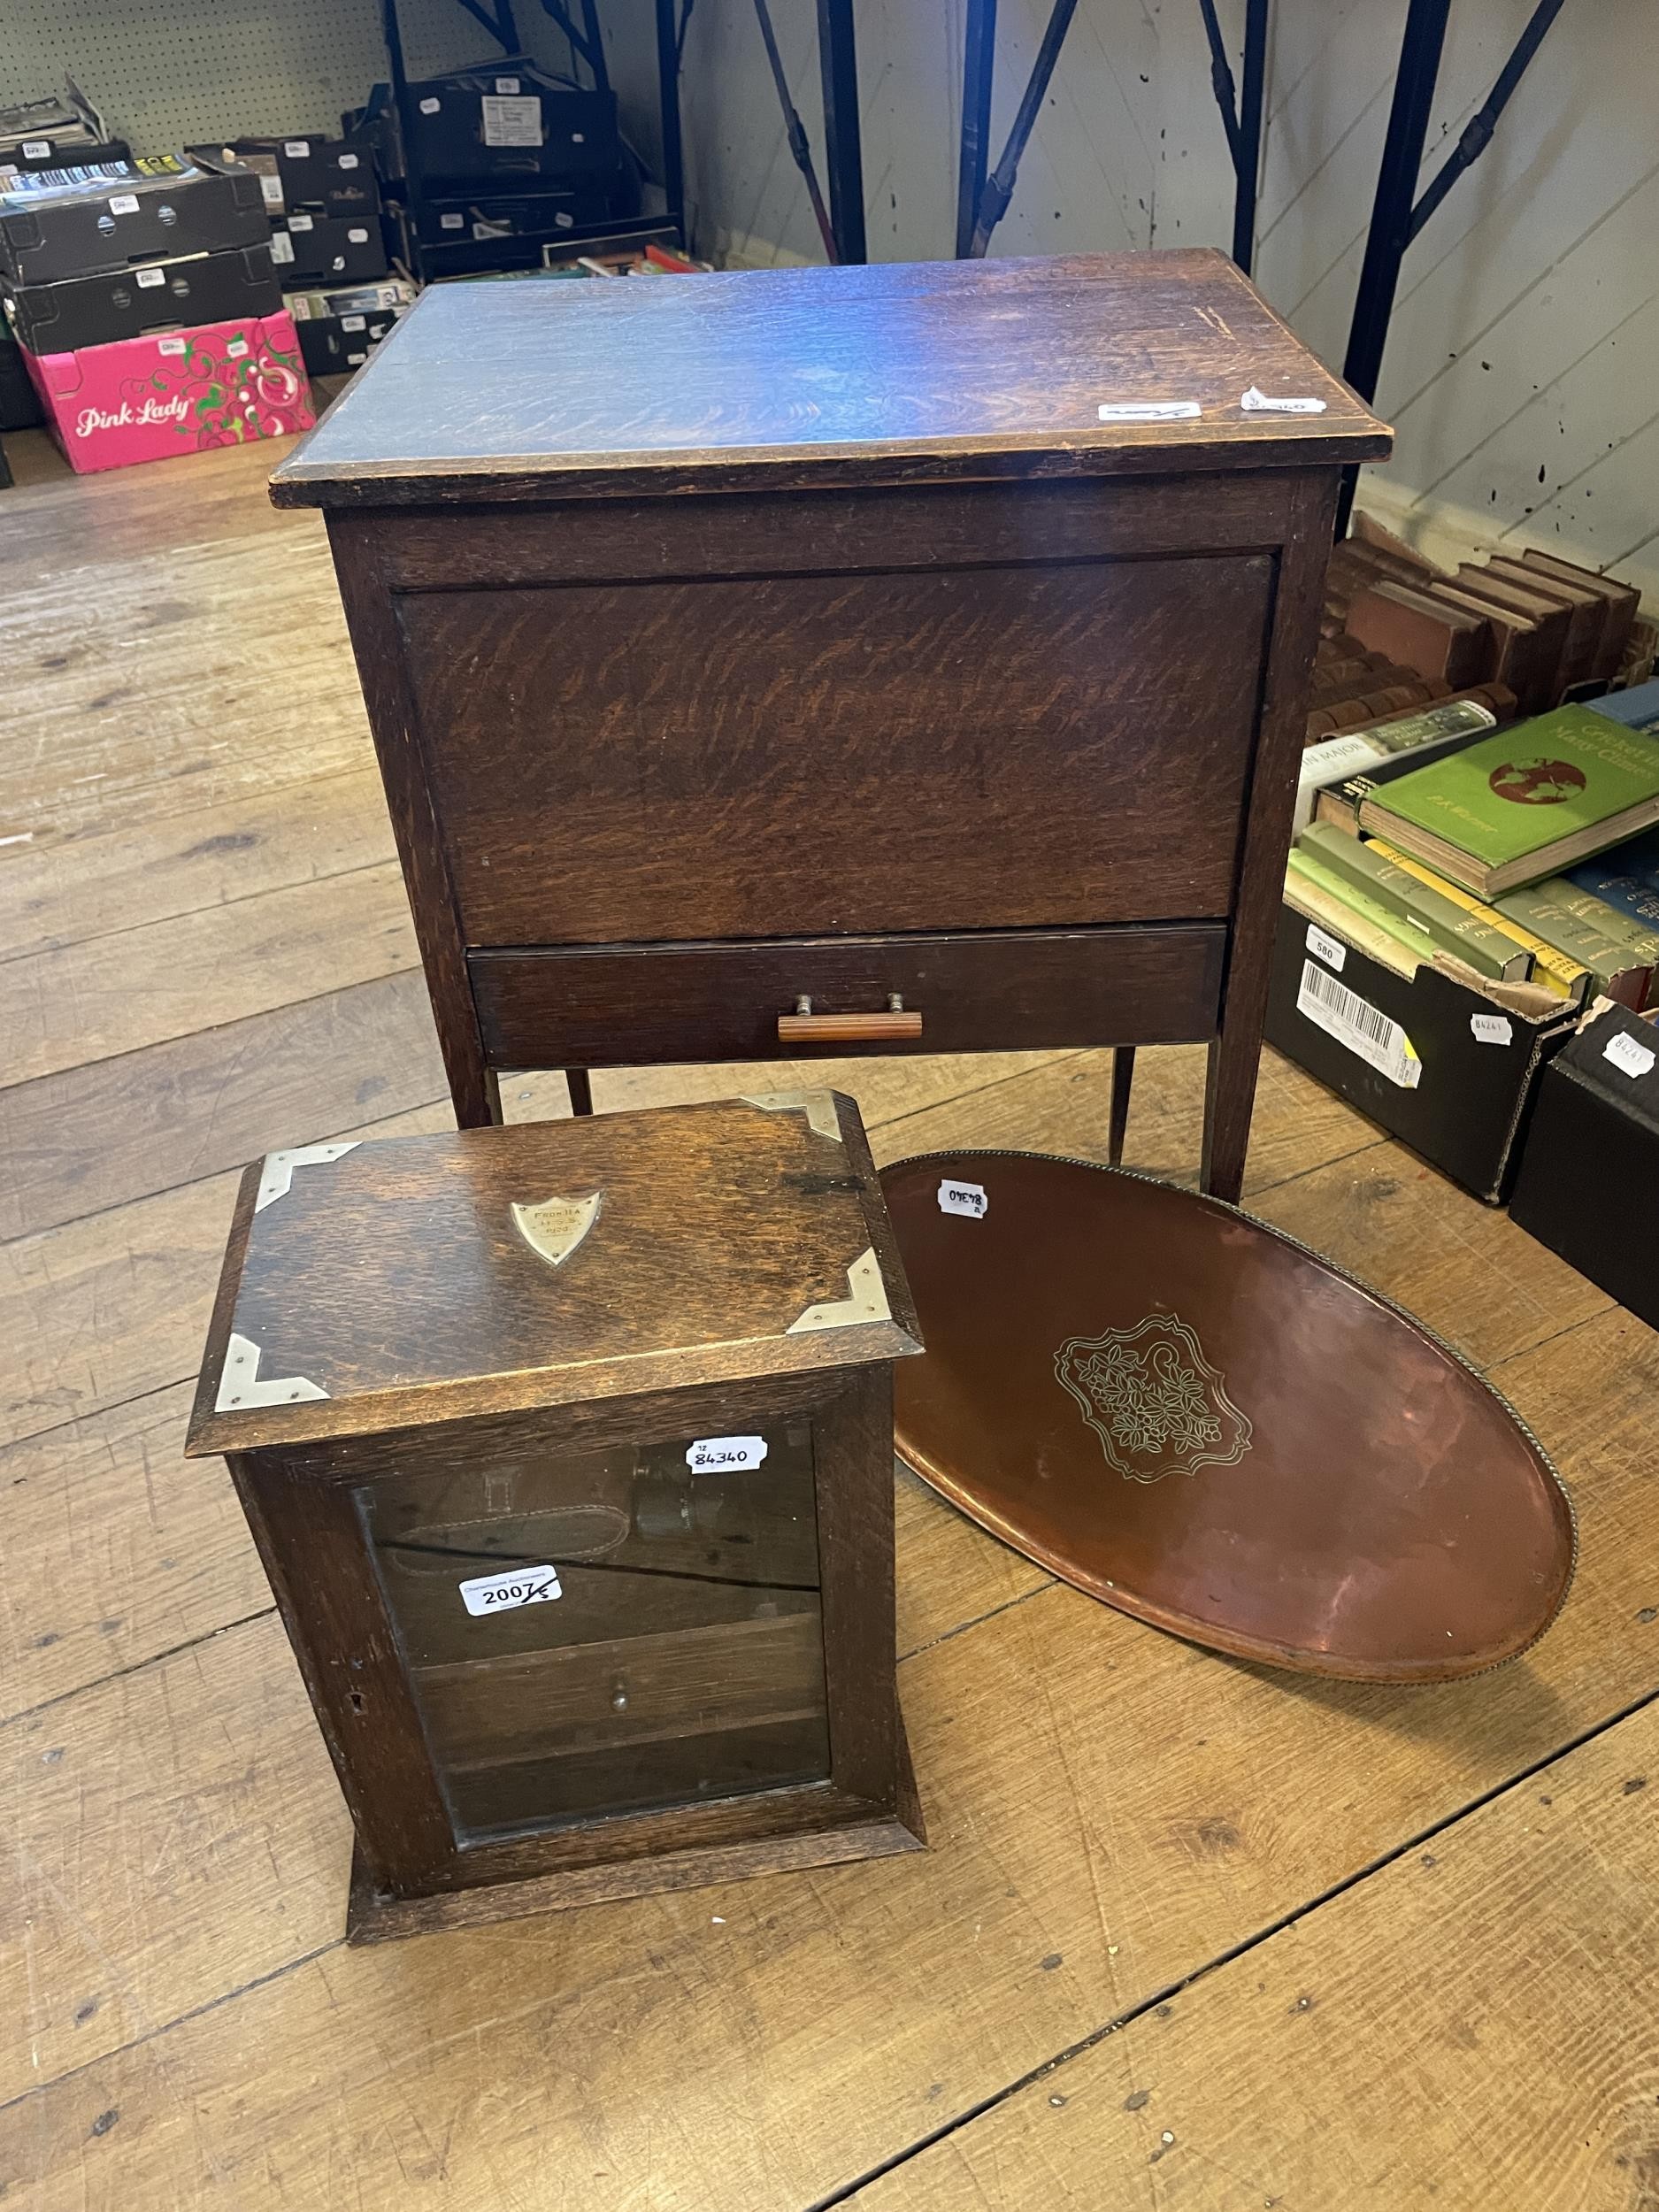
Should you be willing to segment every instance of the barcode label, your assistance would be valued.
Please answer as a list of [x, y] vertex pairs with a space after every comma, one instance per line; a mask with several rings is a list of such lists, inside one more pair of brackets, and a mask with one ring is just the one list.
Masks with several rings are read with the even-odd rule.
[[1405, 1032], [1386, 1015], [1310, 960], [1304, 962], [1297, 1001], [1298, 1010], [1400, 1087], [1416, 1089], [1421, 1079], [1421, 1064]]

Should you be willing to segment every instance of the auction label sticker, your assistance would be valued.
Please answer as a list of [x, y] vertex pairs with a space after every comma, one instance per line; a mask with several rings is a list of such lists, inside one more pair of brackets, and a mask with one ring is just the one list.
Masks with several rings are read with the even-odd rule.
[[1340, 972], [1344, 966], [1347, 954], [1347, 947], [1311, 921], [1308, 926], [1306, 936], [1307, 949], [1322, 960], [1335, 972]]
[[977, 1184], [945, 1179], [939, 1185], [937, 1198], [941, 1212], [977, 1219], [984, 1219], [988, 1210], [988, 1198], [984, 1187]]
[[527, 1604], [555, 1601], [563, 1595], [557, 1568], [549, 1564], [518, 1567], [460, 1581], [458, 1586], [467, 1613], [474, 1617], [512, 1609]]
[[761, 1466], [769, 1453], [766, 1440], [757, 1435], [704, 1439], [694, 1440], [686, 1450], [686, 1463], [691, 1472], [719, 1472], [751, 1471]]
[[1604, 1048], [1603, 1056], [1632, 1079], [1647, 1074], [1653, 1069], [1659, 1055], [1625, 1033], [1620, 1033], [1609, 1040]]
[[1513, 1025], [1506, 1016], [1476, 1013], [1470, 1016], [1471, 1033], [1478, 1041], [1508, 1047], [1513, 1041]]

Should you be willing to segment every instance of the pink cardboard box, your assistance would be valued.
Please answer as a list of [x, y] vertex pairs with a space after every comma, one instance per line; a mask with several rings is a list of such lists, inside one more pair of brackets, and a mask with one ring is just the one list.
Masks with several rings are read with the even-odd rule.
[[287, 311], [37, 357], [23, 353], [56, 436], [74, 472], [90, 472], [307, 430], [316, 421], [295, 328]]

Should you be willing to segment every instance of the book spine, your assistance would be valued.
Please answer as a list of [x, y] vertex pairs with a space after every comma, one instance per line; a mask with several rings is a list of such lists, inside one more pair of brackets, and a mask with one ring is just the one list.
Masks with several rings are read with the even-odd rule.
[[1632, 923], [1641, 927], [1659, 929], [1659, 885], [1650, 884], [1635, 875], [1607, 872], [1601, 863], [1589, 862], [1566, 872], [1568, 879], [1582, 890], [1619, 911]]
[[1422, 964], [1421, 954], [1315, 883], [1310, 876], [1287, 864], [1284, 892], [1285, 906], [1407, 980], [1414, 977]]
[[1414, 964], [1424, 958], [1426, 947], [1394, 912], [1299, 849], [1294, 849], [1288, 858], [1287, 882], [1293, 880], [1310, 884], [1339, 909], [1348, 910], [1361, 918], [1372, 930], [1391, 940]]
[[1530, 929], [1590, 972], [1600, 992], [1639, 1010], [1647, 1002], [1652, 980], [1653, 959], [1604, 933], [1577, 910], [1586, 895], [1568, 889], [1563, 896], [1555, 892], [1556, 878], [1504, 893], [1498, 902], [1499, 911]]
[[1618, 947], [1622, 946], [1633, 958], [1651, 965], [1659, 961], [1659, 932], [1651, 924], [1632, 918], [1619, 906], [1575, 884], [1563, 875], [1551, 878], [1531, 888], [1547, 895], [1555, 903]]
[[1498, 912], [1378, 837], [1371, 841], [1377, 850], [1441, 895], [1515, 939], [1532, 955], [1534, 979], [1575, 1002], [1586, 997], [1593, 979], [1590, 971], [1523, 926]]
[[1500, 980], [1525, 979], [1530, 971], [1530, 956], [1504, 930], [1494, 928], [1409, 874], [1366, 843], [1327, 825], [1315, 825], [1304, 833], [1299, 846], [1335, 874], [1377, 902], [1406, 926], [1406, 933], [1460, 958], [1479, 973]]

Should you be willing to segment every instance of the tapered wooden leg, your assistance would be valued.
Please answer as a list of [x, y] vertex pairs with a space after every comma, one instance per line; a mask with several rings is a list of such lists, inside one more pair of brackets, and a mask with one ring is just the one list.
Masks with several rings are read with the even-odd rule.
[[1130, 1106], [1135, 1060], [1135, 1047], [1119, 1046], [1113, 1052], [1109, 1129], [1109, 1162], [1114, 1165], [1120, 1164]]
[[572, 1111], [574, 1116], [590, 1116], [593, 1112], [590, 1072], [584, 1069], [566, 1069], [565, 1073]]
[[1202, 1191], [1235, 1204], [1240, 1197], [1262, 1044], [1260, 1027], [1241, 1017], [1229, 1027], [1225, 1019], [1221, 1033], [1210, 1045], [1201, 1186]]

